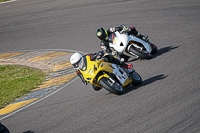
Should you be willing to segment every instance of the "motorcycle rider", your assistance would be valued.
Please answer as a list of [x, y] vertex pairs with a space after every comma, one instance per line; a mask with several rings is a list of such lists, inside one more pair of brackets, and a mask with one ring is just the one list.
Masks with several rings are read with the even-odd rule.
[[[87, 54], [83, 56], [79, 53], [77, 53], [77, 52], [73, 54], [70, 58], [70, 62], [76, 70], [77, 75], [79, 76], [84, 84], [87, 85], [88, 83], [84, 78], [82, 74], [79, 70], [79, 63], [84, 56], [89, 55], [91, 61], [92, 61], [96, 59], [102, 59], [100, 58], [104, 57], [104, 60], [107, 62], [113, 63], [119, 65], [124, 68], [126, 69], [127, 73], [129, 73], [133, 72], [133, 65], [131, 64], [127, 64], [119, 60], [112, 55], [103, 55], [105, 54], [103, 50], [96, 53], [93, 53]], [[93, 89], [97, 91], [101, 89], [101, 88], [94, 85], [92, 85]]]
[[[96, 32], [96, 36], [101, 40], [100, 44], [101, 48], [105, 50], [107, 53], [111, 53], [112, 51], [109, 46], [109, 36], [116, 31], [120, 31], [119, 32], [123, 30], [125, 30], [125, 32], [129, 35], [133, 35], [139, 38], [144, 40], [148, 38], [148, 36], [147, 35], [143, 35], [138, 32], [134, 26], [131, 26], [127, 28], [123, 23], [122, 25], [121, 25], [117, 27], [110, 28], [107, 30], [106, 30], [103, 28], [102, 27], [97, 29]], [[129, 60], [128, 59], [131, 57], [125, 55], [125, 54], [122, 53], [118, 53], [118, 54], [120, 58], [120, 60], [125, 62]]]

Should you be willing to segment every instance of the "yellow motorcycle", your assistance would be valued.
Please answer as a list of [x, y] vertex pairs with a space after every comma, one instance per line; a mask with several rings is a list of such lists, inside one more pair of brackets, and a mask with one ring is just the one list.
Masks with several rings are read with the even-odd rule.
[[94, 85], [101, 88], [103, 87], [104, 88], [111, 93], [115, 94], [120, 95], [124, 93], [124, 88], [132, 84], [132, 85], [136, 86], [141, 84], [142, 83], [142, 79], [138, 73], [133, 70], [134, 71], [130, 73], [126, 73], [126, 70], [120, 66], [112, 63], [105, 62], [104, 59], [104, 58], [94, 60], [96, 61], [91, 61], [89, 56], [87, 55], [81, 59], [81, 60], [79, 64], [79, 69], [83, 76], [86, 81], [89, 82]]

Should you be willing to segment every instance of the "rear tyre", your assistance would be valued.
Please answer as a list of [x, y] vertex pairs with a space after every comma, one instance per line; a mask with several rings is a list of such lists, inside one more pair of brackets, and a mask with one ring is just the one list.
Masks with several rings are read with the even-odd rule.
[[150, 45], [152, 49], [151, 55], [152, 54], [156, 54], [157, 53], [157, 49], [156, 45], [155, 45], [152, 43], [150, 43]]
[[134, 73], [131, 73], [132, 83], [132, 85], [136, 86], [141, 85], [142, 81], [142, 79], [140, 75], [136, 72], [132, 72]]
[[104, 77], [102, 78], [101, 78], [99, 82], [103, 88], [104, 88], [111, 93], [118, 95], [124, 94], [124, 90], [121, 85], [117, 82], [113, 80], [113, 82], [111, 79]]
[[137, 55], [138, 56], [143, 59], [151, 59], [152, 57], [153, 56], [149, 53], [145, 53], [145, 52], [138, 49], [133, 46], [132, 45], [129, 49], [130, 55], [132, 53]]

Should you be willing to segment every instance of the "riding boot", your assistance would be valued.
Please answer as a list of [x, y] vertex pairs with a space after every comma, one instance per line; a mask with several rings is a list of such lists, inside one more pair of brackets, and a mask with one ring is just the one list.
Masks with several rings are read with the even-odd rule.
[[132, 27], [129, 27], [127, 32], [130, 36], [131, 35], [137, 36], [138, 32], [134, 26], [130, 26]]
[[127, 64], [123, 62], [121, 62], [121, 66], [127, 69], [133, 69], [133, 65], [131, 64]]
[[133, 69], [133, 65], [131, 64], [127, 64], [123, 62], [122, 61], [122, 65], [121, 66], [126, 69], [124, 70], [128, 73], [130, 73], [134, 71]]
[[148, 36], [149, 35], [143, 35], [138, 32], [138, 34], [136, 36], [141, 39], [143, 40], [147, 40]]
[[138, 32], [134, 26], [132, 26], [128, 28], [128, 34], [131, 35], [132, 34], [137, 37], [141, 39], [146, 40], [148, 37], [148, 35], [143, 35], [139, 33], [139, 30]]

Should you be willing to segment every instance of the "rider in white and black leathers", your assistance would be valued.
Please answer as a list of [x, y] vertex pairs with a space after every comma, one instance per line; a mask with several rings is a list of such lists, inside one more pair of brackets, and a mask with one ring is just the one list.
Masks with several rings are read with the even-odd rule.
[[[97, 37], [101, 40], [100, 44], [101, 48], [103, 48], [107, 53], [111, 53], [112, 51], [109, 46], [109, 37], [113, 32], [117, 31], [121, 31], [125, 29], [126, 29], [126, 33], [129, 35], [133, 35], [141, 39], [147, 39], [148, 37], [147, 35], [143, 35], [138, 32], [134, 26], [131, 26], [127, 28], [126, 27], [123, 23], [123, 25], [121, 25], [118, 27], [110, 28], [107, 30], [105, 30], [105, 29], [101, 27], [102, 28], [97, 29], [96, 33]], [[129, 60], [128, 59], [131, 57], [125, 55], [122, 53], [118, 53], [118, 54], [120, 58], [120, 60], [125, 62]]]

